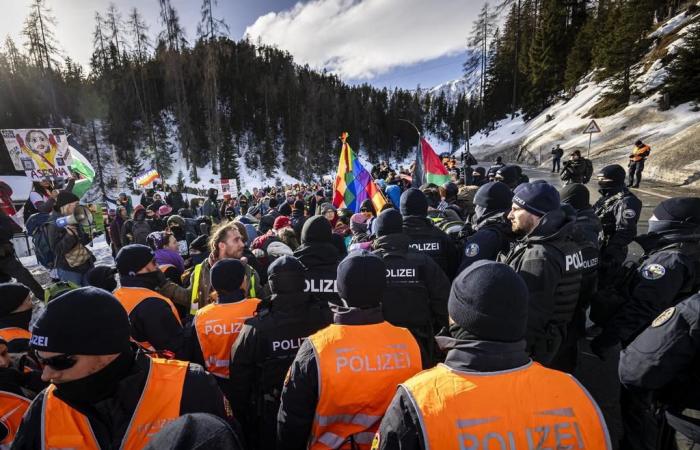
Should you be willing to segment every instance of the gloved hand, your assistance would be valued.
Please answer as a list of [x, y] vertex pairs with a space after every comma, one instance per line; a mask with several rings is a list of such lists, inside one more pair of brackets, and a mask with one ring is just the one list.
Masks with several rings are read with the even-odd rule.
[[604, 332], [594, 338], [590, 343], [591, 350], [597, 357], [603, 361], [606, 361], [613, 358], [619, 351], [618, 347], [619, 341], [617, 337], [609, 333]]

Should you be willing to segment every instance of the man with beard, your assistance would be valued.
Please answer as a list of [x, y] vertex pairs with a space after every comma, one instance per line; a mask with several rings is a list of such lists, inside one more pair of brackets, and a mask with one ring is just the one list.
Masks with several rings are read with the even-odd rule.
[[337, 249], [333, 242], [331, 224], [322, 216], [313, 216], [304, 223], [301, 233], [301, 246], [294, 251], [294, 255], [302, 264], [305, 268], [306, 285], [304, 292], [310, 293], [313, 297], [325, 304], [339, 304], [339, 300], [336, 282], [336, 276], [338, 264], [341, 258]]
[[204, 412], [232, 421], [228, 406], [214, 379], [199, 366], [182, 361], [170, 361], [150, 357], [138, 351], [130, 342], [130, 327], [128, 315], [114, 296], [101, 289], [87, 287], [71, 291], [50, 302], [33, 327], [31, 345], [43, 367], [42, 380], [52, 383], [33, 402], [23, 420], [13, 445], [18, 449], [63, 448], [143, 448], [163, 426], [184, 414]]
[[578, 294], [581, 284], [580, 246], [572, 238], [575, 218], [566, 216], [561, 209], [559, 193], [553, 186], [545, 182], [536, 182], [522, 184], [515, 190], [511, 210], [507, 217], [512, 222], [512, 231], [518, 238], [516, 244], [502, 260], [509, 265], [524, 279], [529, 291], [529, 305], [527, 335], [527, 349], [534, 360], [548, 367], [557, 352], [565, 335], [567, 324], [571, 321], [578, 299]]
[[157, 266], [154, 259], [155, 255], [149, 247], [137, 244], [122, 247], [116, 258], [116, 266], [120, 276], [121, 287], [114, 291], [114, 295], [119, 301], [127, 312], [131, 325], [131, 335], [134, 340], [149, 351], [171, 352], [179, 356], [186, 354], [182, 322], [173, 302], [156, 291], [164, 275]]
[[472, 217], [472, 223], [474, 234], [468, 237], [465, 244], [463, 257], [459, 272], [461, 272], [476, 261], [486, 259], [495, 261], [500, 253], [506, 254], [510, 251], [511, 245], [515, 239], [511, 229], [511, 224], [505, 215], [510, 211], [513, 195], [511, 190], [502, 182], [494, 181], [486, 184], [479, 188], [474, 198], [475, 211]]
[[[191, 313], [195, 314], [197, 310], [211, 303], [212, 288], [210, 281], [210, 269], [218, 260], [228, 258], [241, 260], [245, 249], [245, 242], [235, 222], [230, 222], [217, 227], [209, 239], [210, 255], [200, 263], [195, 265], [190, 278], [191, 308]], [[255, 298], [261, 295], [262, 289], [259, 275], [250, 265], [246, 264], [246, 274], [248, 281], [247, 298]]]

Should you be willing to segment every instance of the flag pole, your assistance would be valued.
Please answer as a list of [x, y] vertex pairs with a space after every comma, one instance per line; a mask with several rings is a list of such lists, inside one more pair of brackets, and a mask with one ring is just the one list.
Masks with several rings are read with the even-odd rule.
[[[402, 121], [407, 123], [412, 126], [415, 130], [418, 136], [418, 144], [417, 142], [418, 148], [417, 146], [418, 151], [422, 154], [421, 143], [420, 138], [421, 140], [421, 134], [416, 125], [410, 121], [406, 119], [401, 119], [400, 117], [399, 121]], [[415, 176], [415, 168], [414, 166], [414, 171], [413, 176]], [[421, 184], [424, 180], [420, 180]], [[416, 163], [417, 165], [417, 160]]]

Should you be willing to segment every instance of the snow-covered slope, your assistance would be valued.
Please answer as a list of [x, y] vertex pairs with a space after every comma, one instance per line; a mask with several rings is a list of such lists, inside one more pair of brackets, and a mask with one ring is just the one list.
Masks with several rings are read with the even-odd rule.
[[[645, 176], [680, 184], [700, 184], [700, 154], [697, 150], [700, 139], [700, 108], [690, 103], [681, 105], [666, 111], [660, 111], [659, 104], [662, 95], [659, 91], [668, 75], [661, 58], [652, 60], [649, 56], [636, 67], [634, 87], [642, 96], [617, 114], [595, 119], [603, 133], [593, 134], [590, 155], [596, 167], [616, 163], [626, 166], [634, 141], [640, 139], [651, 146], [653, 152], [647, 162]], [[600, 101], [606, 89], [606, 83], [595, 83], [591, 74], [582, 81], [573, 97], [567, 101], [560, 101], [548, 108], [536, 117], [526, 122], [520, 117], [500, 121], [492, 131], [480, 132], [471, 138], [472, 150], [480, 160], [490, 159], [496, 154], [503, 154], [507, 160], [548, 165], [553, 145], [560, 144], [567, 154], [576, 149], [587, 155], [589, 135], [581, 133], [593, 118], [587, 114]], [[658, 47], [649, 55], [671, 53], [683, 43], [683, 37], [689, 24], [696, 22], [699, 16], [686, 17], [684, 12], [660, 25], [651, 36], [664, 37], [668, 40], [660, 52]]]
[[475, 86], [479, 83], [465, 78], [461, 78], [453, 80], [438, 85], [428, 90], [427, 92], [431, 97], [436, 98], [443, 94], [448, 102], [456, 102], [460, 95], [465, 94], [468, 96], [475, 90]]

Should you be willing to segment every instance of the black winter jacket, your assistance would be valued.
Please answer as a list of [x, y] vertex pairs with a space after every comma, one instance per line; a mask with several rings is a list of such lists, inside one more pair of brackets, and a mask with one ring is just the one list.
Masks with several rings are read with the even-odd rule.
[[294, 251], [294, 255], [302, 264], [306, 270], [306, 287], [305, 292], [309, 293], [315, 298], [323, 303], [340, 304], [340, 299], [337, 292], [336, 280], [337, 274], [337, 268], [340, 258], [337, 248], [331, 243], [314, 243], [310, 244], [303, 244]]
[[246, 441], [255, 448], [264, 449], [274, 449], [276, 440], [276, 422], [284, 379], [300, 347], [308, 336], [330, 324], [333, 316], [327, 306], [313, 299], [309, 294], [303, 293], [274, 294], [270, 300], [260, 305], [255, 317], [248, 320], [232, 348], [230, 368], [230, 401], [235, 415], [246, 431]]
[[454, 279], [457, 267], [457, 253], [455, 245], [446, 233], [435, 226], [431, 220], [426, 217], [414, 216], [405, 216], [403, 219], [403, 232], [409, 236], [409, 247], [414, 249], [431, 257], [443, 270], [450, 280]]

